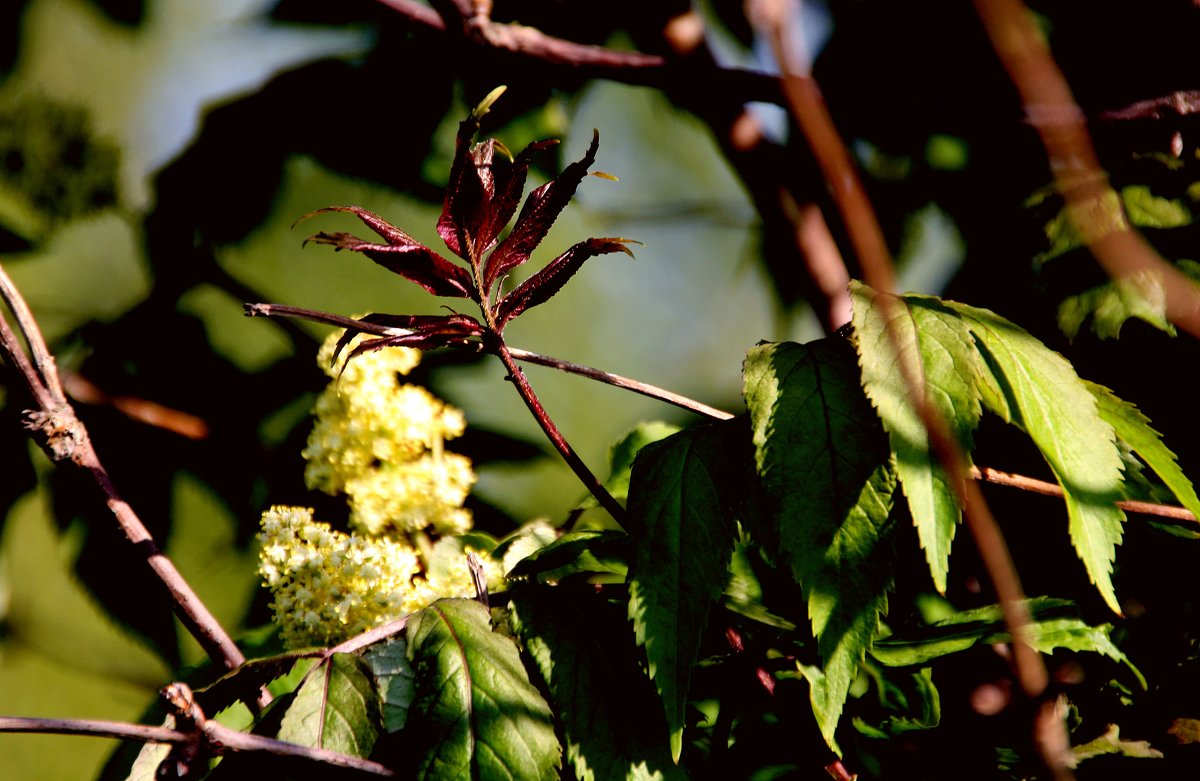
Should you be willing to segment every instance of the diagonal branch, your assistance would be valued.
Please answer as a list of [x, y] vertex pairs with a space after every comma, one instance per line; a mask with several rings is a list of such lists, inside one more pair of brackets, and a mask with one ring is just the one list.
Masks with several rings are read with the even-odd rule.
[[26, 426], [50, 457], [57, 462], [69, 462], [88, 473], [101, 491], [108, 507], [130, 543], [141, 552], [150, 568], [159, 578], [170, 595], [175, 613], [212, 659], [230, 670], [245, 662], [244, 656], [167, 556], [160, 549], [136, 513], [120, 496], [96, 453], [87, 430], [64, 395], [53, 359], [26, 304], [4, 269], [0, 265], [0, 296], [4, 299], [28, 345], [33, 361], [21, 349], [6, 319], [0, 315], [0, 357], [21, 375], [32, 396], [36, 409], [25, 411]]

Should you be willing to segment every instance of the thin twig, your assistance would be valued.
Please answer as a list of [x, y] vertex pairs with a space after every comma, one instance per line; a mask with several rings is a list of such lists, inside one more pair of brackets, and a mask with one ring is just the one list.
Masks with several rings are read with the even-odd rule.
[[[202, 729], [208, 743], [217, 754], [223, 751], [258, 751], [284, 756], [290, 756], [385, 777], [395, 777], [395, 772], [382, 764], [326, 749], [310, 747], [257, 735], [243, 733], [211, 720], [205, 722]], [[0, 732], [81, 735], [177, 745], [186, 745], [197, 740], [194, 734], [169, 728], [98, 720], [33, 718], [22, 717], [0, 717]]]
[[[545, 366], [605, 383], [653, 398], [716, 420], [730, 419], [735, 415], [660, 387], [594, 368], [517, 348], [508, 347], [512, 357], [519, 361]], [[302, 319], [380, 336], [397, 336], [407, 333], [404, 329], [396, 328], [303, 308], [283, 305], [260, 303], [243, 305], [247, 316], [259, 316]], [[452, 348], [477, 350], [483, 348], [478, 342], [448, 344]]]
[[11, 352], [16, 343], [5, 318], [0, 317], [0, 346], [5, 350], [5, 360], [22, 374], [38, 409], [26, 412], [27, 427], [36, 434], [39, 443], [55, 461], [72, 463], [87, 472], [100, 489], [110, 510], [127, 538], [141, 554], [169, 592], [175, 613], [212, 659], [231, 669], [244, 663], [244, 656], [167, 556], [161, 551], [138, 516], [118, 494], [107, 471], [97, 455], [87, 430], [64, 395], [53, 358], [23, 298], [0, 265], [0, 293], [14, 316], [34, 359], [32, 364], [19, 349]]

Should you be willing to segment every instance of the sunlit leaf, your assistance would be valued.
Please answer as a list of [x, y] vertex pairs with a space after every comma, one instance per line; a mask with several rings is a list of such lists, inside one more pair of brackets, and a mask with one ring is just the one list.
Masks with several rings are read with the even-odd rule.
[[484, 266], [485, 288], [490, 289], [493, 283], [508, 271], [526, 262], [535, 248], [541, 243], [559, 215], [574, 195], [580, 183], [595, 160], [598, 147], [598, 131], [595, 131], [589, 148], [582, 159], [570, 164], [553, 180], [530, 192], [511, 232], [489, 256]]
[[487, 609], [476, 600], [445, 599], [414, 615], [407, 625], [408, 655], [417, 683], [405, 733], [413, 733], [409, 748], [417, 776], [428, 781], [439, 779], [528, 780], [556, 779], [561, 754], [549, 706], [530, 682], [512, 640], [491, 631]]
[[381, 729], [380, 703], [370, 668], [364, 660], [351, 654], [334, 654], [318, 664], [309, 674], [283, 718], [278, 735], [279, 739], [306, 746], [327, 749], [360, 757], [368, 757]]
[[1158, 476], [1185, 508], [1200, 518], [1200, 501], [1192, 483], [1184, 474], [1177, 463], [1176, 456], [1161, 439], [1161, 434], [1151, 427], [1151, 422], [1132, 404], [1117, 398], [1108, 388], [1086, 381], [1086, 386], [1096, 399], [1100, 416], [1114, 428], [1116, 435], [1133, 449]]
[[642, 448], [635, 461], [630, 487], [627, 523], [633, 546], [629, 569], [629, 615], [633, 622], [638, 644], [645, 646], [650, 674], [662, 698], [670, 734], [672, 757], [678, 759], [682, 746], [682, 734], [692, 666], [698, 656], [700, 641], [710, 610], [724, 589], [736, 530], [728, 497], [722, 495], [722, 480], [735, 468], [737, 448], [730, 443], [730, 436], [742, 434], [741, 425], [729, 426], [732, 421], [689, 429]]
[[1117, 613], [1121, 612], [1111, 581], [1112, 564], [1123, 530], [1124, 513], [1114, 504], [1121, 496], [1121, 461], [1112, 426], [1101, 417], [1094, 397], [1069, 362], [1022, 329], [990, 311], [952, 302], [945, 303], [962, 316], [975, 338], [988, 369], [982, 398], [989, 409], [1025, 431], [1038, 447], [1065, 493], [1070, 538], [1091, 579], [1109, 606]]
[[545, 302], [560, 291], [586, 260], [599, 255], [621, 252], [633, 257], [632, 251], [626, 246], [631, 240], [620, 238], [592, 238], [573, 246], [546, 266], [523, 282], [499, 302], [496, 313], [497, 327], [501, 328], [510, 320], [530, 308]]
[[804, 670], [810, 683], [813, 708], [823, 737], [835, 749], [834, 733], [851, 684], [887, 610], [887, 593], [891, 589], [894, 528], [889, 518], [895, 481], [884, 434], [860, 386], [860, 376], [853, 350], [845, 340], [835, 337], [807, 344], [764, 344], [749, 350], [744, 367], [746, 404], [750, 411], [757, 462], [768, 507], [778, 523], [779, 549], [808, 600], [808, 612], [822, 658], [822, 668]]
[[[957, 315], [933, 298], [912, 295], [887, 297], [885, 307], [878, 292], [857, 282], [851, 284], [854, 326], [864, 389], [882, 420], [896, 458], [896, 470], [938, 591], [945, 592], [950, 550], [961, 514], [957, 496], [931, 448], [928, 434], [911, 397], [914, 383], [953, 435], [969, 462], [973, 432], [981, 416], [979, 385], [983, 367], [967, 327]], [[885, 318], [891, 314], [890, 334]]]

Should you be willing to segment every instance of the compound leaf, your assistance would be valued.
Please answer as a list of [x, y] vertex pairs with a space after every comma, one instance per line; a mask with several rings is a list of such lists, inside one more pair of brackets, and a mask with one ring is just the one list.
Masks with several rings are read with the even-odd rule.
[[1100, 416], [1113, 427], [1117, 436], [1133, 449], [1158, 476], [1185, 508], [1200, 518], [1200, 501], [1193, 485], [1180, 468], [1176, 460], [1176, 456], [1162, 441], [1161, 434], [1152, 428], [1150, 421], [1132, 404], [1117, 398], [1108, 388], [1085, 381], [1086, 386], [1096, 399]]
[[924, 424], [910, 394], [914, 383], [954, 437], [965, 455], [972, 450], [972, 434], [981, 416], [979, 386], [983, 368], [969, 331], [960, 317], [934, 298], [910, 295], [888, 297], [858, 282], [851, 283], [854, 327], [864, 390], [879, 414], [895, 454], [897, 473], [937, 590], [945, 592], [951, 546], [961, 515], [957, 497], [934, 453]]
[[891, 587], [894, 527], [889, 520], [895, 478], [885, 438], [862, 388], [853, 350], [845, 340], [835, 337], [807, 344], [763, 344], [750, 350], [744, 366], [746, 403], [750, 411], [756, 460], [769, 512], [778, 526], [779, 550], [806, 595], [809, 616], [823, 663], [820, 670], [806, 669], [814, 712], [824, 738], [835, 751], [834, 732], [858, 668], [878, 631]]
[[1122, 539], [1124, 514], [1114, 503], [1121, 497], [1122, 464], [1112, 425], [1100, 415], [1095, 398], [1068, 361], [1019, 327], [992, 312], [953, 302], [944, 302], [962, 316], [974, 336], [989, 372], [983, 377], [987, 389], [981, 396], [989, 409], [1024, 430], [1038, 447], [1065, 493], [1070, 538], [1091, 580], [1112, 610], [1121, 612], [1110, 580], [1116, 548]]

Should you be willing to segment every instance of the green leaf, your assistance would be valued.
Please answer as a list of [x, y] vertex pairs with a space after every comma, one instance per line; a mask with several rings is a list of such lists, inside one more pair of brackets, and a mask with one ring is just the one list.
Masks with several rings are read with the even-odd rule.
[[1091, 579], [1109, 606], [1117, 613], [1121, 611], [1110, 579], [1116, 548], [1122, 539], [1124, 514], [1114, 503], [1121, 497], [1121, 459], [1112, 426], [1101, 417], [1094, 397], [1068, 361], [1022, 329], [990, 311], [952, 302], [945, 302], [961, 315], [973, 333], [988, 369], [982, 398], [989, 409], [1024, 430], [1036, 444], [1065, 492], [1071, 540]]
[[[881, 299], [882, 294], [858, 282], [852, 282], [853, 321], [864, 390], [879, 414], [896, 458], [896, 470], [937, 590], [945, 592], [951, 545], [961, 517], [957, 496], [931, 448], [927, 431], [910, 394], [912, 383], [919, 383], [924, 397], [947, 426], [965, 455], [973, 449], [972, 434], [981, 417], [979, 383], [984, 370], [967, 326], [957, 314], [933, 298], [911, 295]], [[891, 316], [891, 335], [886, 319]]]
[[688, 429], [642, 449], [634, 464], [630, 488], [627, 523], [633, 552], [629, 566], [629, 617], [633, 622], [638, 644], [645, 646], [650, 675], [662, 698], [670, 734], [672, 757], [678, 760], [682, 747], [682, 734], [690, 677], [710, 610], [723, 591], [737, 530], [730, 514], [730, 496], [721, 481], [736, 470], [737, 441], [744, 430], [737, 420]]
[[585, 530], [565, 534], [557, 540], [537, 550], [517, 563], [508, 573], [508, 578], [517, 581], [531, 580], [542, 583], [555, 583], [572, 576], [586, 575], [593, 581], [624, 582], [630, 546], [628, 535], [623, 532], [608, 530]]
[[[937, 659], [980, 645], [1011, 642], [1000, 605], [992, 605], [956, 613], [913, 632], [897, 635], [876, 641], [870, 655], [883, 664], [893, 667], [925, 666]], [[1090, 626], [1080, 618], [1075, 604], [1067, 600], [1043, 597], [1023, 601], [1032, 619], [1025, 631], [1031, 646], [1039, 652], [1048, 654], [1060, 648], [1098, 653], [1126, 666], [1145, 689], [1146, 683], [1141, 673], [1110, 639], [1111, 625]]]
[[278, 735], [279, 739], [311, 747], [324, 748], [359, 757], [368, 757], [380, 732], [381, 722], [379, 700], [369, 666], [359, 656], [338, 653], [331, 656], [315, 666], [297, 692], [294, 700], [283, 717]]
[[1112, 426], [1117, 436], [1134, 450], [1157, 475], [1185, 508], [1200, 518], [1200, 501], [1192, 483], [1183, 473], [1176, 460], [1176, 456], [1162, 441], [1161, 434], [1151, 427], [1151, 422], [1132, 404], [1118, 398], [1108, 389], [1095, 383], [1085, 382], [1086, 386], [1095, 398], [1100, 416]]
[[560, 716], [567, 759], [579, 781], [668, 781], [686, 778], [686, 774], [674, 764], [668, 751], [667, 728], [657, 693], [640, 670], [634, 641], [624, 617], [593, 593], [556, 588], [517, 587], [512, 594], [514, 624]]
[[887, 671], [869, 662], [864, 667], [875, 683], [879, 699], [879, 707], [885, 716], [874, 724], [859, 716], [854, 717], [853, 724], [860, 733], [877, 739], [887, 739], [910, 732], [932, 729], [940, 723], [940, 695], [932, 680], [932, 670], [927, 667], [903, 671]]
[[1135, 226], [1153, 228], [1175, 228], [1190, 224], [1193, 220], [1190, 208], [1182, 199], [1171, 199], [1154, 195], [1149, 186], [1142, 184], [1124, 186], [1120, 192], [1123, 205], [1131, 223]]
[[1172, 336], [1176, 335], [1176, 329], [1166, 317], [1166, 295], [1161, 276], [1153, 271], [1144, 271], [1131, 274], [1065, 298], [1059, 305], [1057, 315], [1059, 328], [1069, 339], [1074, 339], [1085, 322], [1091, 317], [1091, 330], [1102, 339], [1119, 337], [1122, 326], [1129, 319], [1136, 318]]
[[[606, 488], [614, 498], [625, 499], [628, 495], [632, 467], [636, 454], [645, 446], [653, 442], [659, 441], [679, 431], [679, 426], [659, 421], [641, 422], [610, 448], [610, 474], [604, 484]], [[589, 494], [591, 501], [595, 504], [595, 499]]]
[[404, 729], [415, 692], [414, 674], [407, 657], [407, 644], [403, 638], [394, 637], [372, 646], [362, 655], [373, 674], [381, 703], [384, 729], [390, 734]]
[[821, 670], [805, 669], [817, 722], [826, 741], [836, 750], [834, 731], [861, 661], [879, 629], [891, 586], [894, 527], [888, 520], [896, 481], [883, 432], [862, 390], [854, 352], [845, 340], [835, 337], [807, 344], [764, 344], [749, 350], [744, 369], [746, 402], [750, 411], [757, 462], [768, 507], [778, 524], [779, 548], [806, 595], [810, 619], [823, 662]]
[[1073, 747], [1072, 752], [1076, 761], [1079, 762], [1099, 756], [1114, 754], [1135, 758], [1163, 758], [1163, 753], [1153, 748], [1148, 741], [1129, 741], [1121, 738], [1119, 726], [1111, 723], [1104, 734], [1089, 742]]
[[411, 751], [417, 777], [430, 781], [437, 779], [505, 779], [509, 781], [557, 779], [561, 751], [555, 733], [550, 707], [530, 682], [512, 640], [491, 631], [488, 610], [475, 600], [445, 599], [413, 615], [407, 626], [408, 657], [416, 677], [416, 688], [405, 733], [412, 733]]

